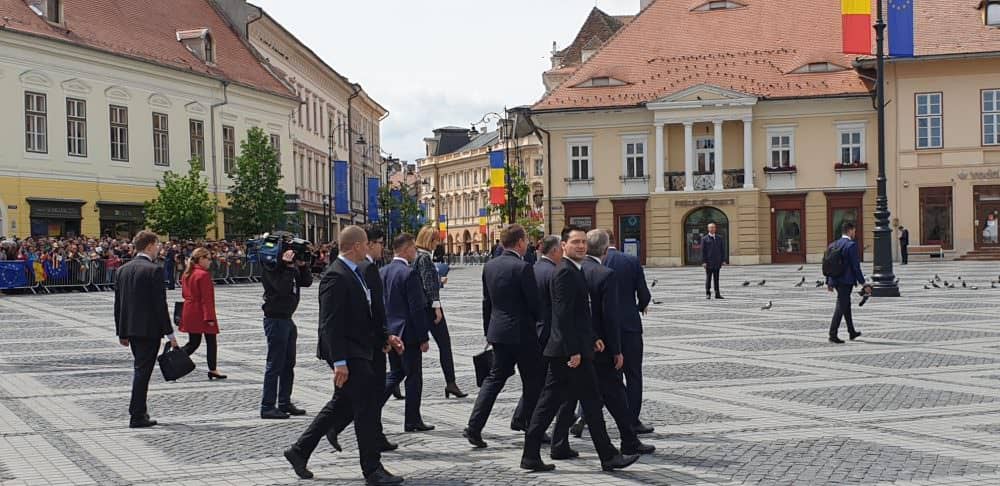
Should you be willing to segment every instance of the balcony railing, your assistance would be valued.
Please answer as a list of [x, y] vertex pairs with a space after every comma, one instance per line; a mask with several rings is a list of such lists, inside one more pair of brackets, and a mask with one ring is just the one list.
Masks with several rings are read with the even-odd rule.
[[[723, 189], [735, 189], [742, 188], [744, 184], [744, 169], [727, 169], [723, 171]], [[709, 191], [714, 189], [715, 179], [715, 174], [712, 172], [697, 172], [693, 174], [693, 189], [696, 191]], [[666, 180], [665, 187], [667, 191], [684, 191], [686, 179], [684, 172], [665, 172], [664, 176]]]

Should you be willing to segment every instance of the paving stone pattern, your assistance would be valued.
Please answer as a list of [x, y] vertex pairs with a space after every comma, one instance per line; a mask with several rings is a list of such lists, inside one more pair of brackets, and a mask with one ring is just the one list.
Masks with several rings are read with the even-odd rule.
[[[896, 268], [904, 298], [874, 299], [854, 314], [863, 338], [843, 345], [828, 344], [826, 334], [835, 301], [824, 289], [793, 287], [804, 276], [809, 284], [821, 273], [817, 265], [727, 267], [721, 276], [725, 300], [704, 300], [700, 269], [647, 269], [656, 303], [644, 319], [645, 361], [643, 420], [657, 429], [643, 439], [659, 449], [622, 473], [602, 473], [588, 436], [571, 440], [581, 459], [558, 462], [556, 473], [528, 474], [517, 468], [524, 437], [508, 428], [521, 388], [519, 376], [510, 379], [483, 434], [490, 448], [475, 451], [461, 438], [476, 392], [472, 356], [483, 349], [480, 267], [455, 267], [442, 294], [452, 338], [459, 385], [472, 394], [466, 399], [446, 399], [437, 345], [424, 355], [423, 418], [438, 429], [420, 434], [402, 433], [403, 401], [390, 399], [383, 412], [384, 430], [401, 448], [382, 457], [387, 468], [406, 477], [410, 485], [725, 485], [748, 484], [789, 485], [894, 484], [1000, 485], [1000, 322], [1000, 290], [988, 288], [1000, 269], [991, 263], [923, 262]], [[150, 413], [162, 426], [137, 432], [126, 427], [132, 362], [130, 352], [117, 344], [111, 320], [113, 296], [110, 292], [0, 297], [0, 485], [69, 484], [134, 485], [226, 484], [231, 485], [310, 484], [362, 485], [353, 427], [340, 435], [345, 451], [334, 454], [324, 439], [309, 464], [318, 480], [300, 483], [280, 455], [332, 394], [331, 374], [326, 364], [315, 359], [318, 307], [316, 286], [305, 290], [296, 320], [299, 330], [294, 401], [309, 411], [308, 417], [272, 422], [259, 420], [260, 385], [266, 350], [261, 321], [259, 284], [217, 287], [221, 329], [219, 363], [230, 380], [210, 382], [205, 377], [204, 346], [195, 354], [196, 372], [175, 383], [166, 383], [156, 369], [149, 394]], [[958, 275], [981, 290], [921, 288], [935, 274], [954, 282]], [[618, 442], [618, 428], [606, 413], [609, 434]], [[767, 285], [742, 287], [741, 282], [765, 280]], [[179, 291], [171, 291], [169, 302], [179, 300]], [[775, 304], [771, 310], [759, 310], [769, 300]]]

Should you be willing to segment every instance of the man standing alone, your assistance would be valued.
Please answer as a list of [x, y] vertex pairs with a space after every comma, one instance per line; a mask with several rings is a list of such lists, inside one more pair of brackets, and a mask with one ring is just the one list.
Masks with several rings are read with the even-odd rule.
[[908, 255], [909, 233], [907, 229], [900, 225], [899, 229], [900, 233], [898, 238], [899, 242], [901, 257], [901, 264], [904, 265], [908, 264]]
[[134, 372], [129, 410], [130, 416], [129, 428], [145, 428], [157, 425], [157, 421], [151, 420], [147, 412], [147, 399], [148, 387], [162, 337], [166, 336], [172, 347], [177, 348], [178, 344], [174, 335], [168, 311], [164, 286], [164, 271], [153, 261], [161, 250], [157, 235], [149, 231], [142, 231], [134, 238], [133, 245], [137, 252], [136, 258], [123, 266], [116, 272], [114, 312], [117, 336], [121, 345], [130, 347], [134, 358]]
[[701, 242], [703, 266], [706, 271], [705, 290], [706, 288], [706, 299], [711, 299], [712, 295], [712, 285], [714, 281], [715, 299], [722, 299], [719, 288], [719, 280], [720, 270], [723, 265], [728, 263], [723, 241], [717, 233], [717, 228], [715, 223], [709, 223], [708, 228], [708, 234], [703, 237]]

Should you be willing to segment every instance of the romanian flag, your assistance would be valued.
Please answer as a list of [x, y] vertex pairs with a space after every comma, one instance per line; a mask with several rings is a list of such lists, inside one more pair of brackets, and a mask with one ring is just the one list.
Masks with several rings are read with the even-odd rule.
[[490, 203], [496, 205], [502, 205], [506, 203], [505, 185], [505, 155], [503, 151], [494, 151], [490, 153]]
[[447, 241], [447, 215], [441, 214], [438, 218], [438, 226], [440, 233], [441, 242], [443, 243]]
[[485, 234], [488, 232], [487, 209], [483, 208], [479, 208], [479, 229], [480, 233]]
[[871, 55], [872, 39], [871, 0], [841, 0], [842, 12], [842, 25], [843, 53]]

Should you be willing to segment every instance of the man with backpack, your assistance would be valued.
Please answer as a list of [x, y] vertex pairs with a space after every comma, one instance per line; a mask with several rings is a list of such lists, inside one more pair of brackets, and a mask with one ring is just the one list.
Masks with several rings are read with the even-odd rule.
[[853, 341], [862, 334], [854, 328], [851, 310], [851, 293], [855, 285], [862, 285], [866, 294], [871, 295], [871, 287], [864, 284], [865, 280], [860, 264], [859, 249], [855, 240], [856, 228], [852, 222], [845, 222], [842, 226], [842, 237], [838, 240], [831, 243], [824, 254], [823, 263], [823, 271], [829, 292], [837, 292], [837, 302], [830, 327], [829, 342], [840, 344], [845, 342], [838, 337], [839, 328], [842, 318], [846, 321], [849, 337]]

